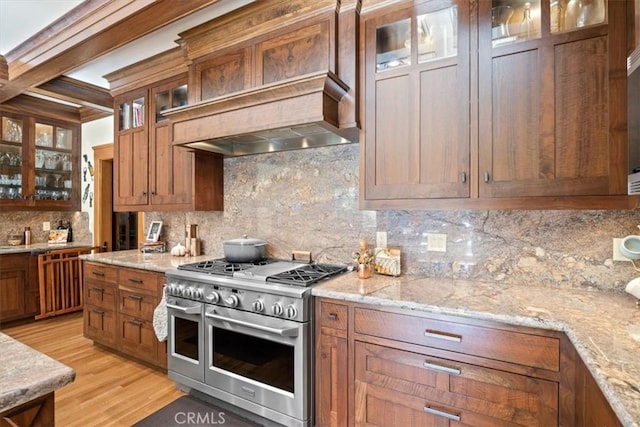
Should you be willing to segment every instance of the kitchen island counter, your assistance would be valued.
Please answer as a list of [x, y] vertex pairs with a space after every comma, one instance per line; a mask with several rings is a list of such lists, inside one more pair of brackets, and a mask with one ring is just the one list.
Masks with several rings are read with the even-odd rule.
[[539, 286], [517, 286], [506, 284], [453, 279], [440, 279], [411, 276], [392, 278], [387, 276], [375, 275], [369, 279], [359, 279], [355, 273], [339, 276], [314, 288], [313, 295], [322, 297], [361, 303], [479, 319], [565, 332], [590, 371], [624, 426], [637, 426], [640, 419], [640, 312], [632, 295], [611, 292], [558, 289]]
[[0, 332], [0, 392], [0, 414], [51, 393], [75, 380], [75, 370], [39, 352]]
[[0, 246], [0, 255], [19, 253], [29, 253], [34, 252], [38, 253], [63, 249], [67, 249], [91, 247], [94, 246], [90, 243], [72, 242], [68, 243], [57, 244], [37, 243], [28, 245], [4, 246]]

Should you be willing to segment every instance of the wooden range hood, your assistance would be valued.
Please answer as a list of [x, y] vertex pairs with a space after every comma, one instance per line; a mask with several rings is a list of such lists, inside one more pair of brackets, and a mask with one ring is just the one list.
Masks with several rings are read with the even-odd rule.
[[356, 30], [359, 1], [311, 0], [288, 1], [268, 0], [255, 3], [180, 34], [180, 43], [189, 60], [189, 105], [162, 111], [170, 120], [174, 144], [234, 156], [358, 142], [359, 127], [356, 100]]

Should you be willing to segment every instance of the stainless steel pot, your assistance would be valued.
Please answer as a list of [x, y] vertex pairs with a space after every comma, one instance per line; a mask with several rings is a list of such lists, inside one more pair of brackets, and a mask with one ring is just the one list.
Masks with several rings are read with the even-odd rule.
[[265, 258], [267, 242], [260, 239], [250, 238], [245, 237], [224, 241], [223, 244], [224, 254], [226, 259], [231, 262], [251, 262], [260, 260]]

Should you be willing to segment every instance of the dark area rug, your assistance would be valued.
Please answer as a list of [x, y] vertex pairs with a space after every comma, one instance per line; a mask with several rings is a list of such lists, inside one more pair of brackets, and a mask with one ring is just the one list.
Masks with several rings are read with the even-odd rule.
[[190, 395], [185, 395], [140, 421], [132, 427], [182, 427], [187, 426], [191, 427], [212, 426], [239, 427], [255, 427], [260, 425], [251, 421], [218, 407], [200, 400]]

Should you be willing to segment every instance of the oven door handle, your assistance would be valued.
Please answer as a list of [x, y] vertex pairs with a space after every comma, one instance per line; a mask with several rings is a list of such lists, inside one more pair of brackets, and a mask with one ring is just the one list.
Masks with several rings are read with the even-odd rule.
[[235, 319], [232, 319], [214, 314], [209, 313], [205, 313], [205, 317], [211, 318], [217, 320], [227, 322], [233, 324], [250, 328], [271, 334], [286, 337], [298, 337], [298, 327], [279, 329], [273, 328]]
[[201, 310], [201, 306], [189, 307], [183, 307], [172, 304], [167, 303], [167, 308], [173, 309], [182, 312], [186, 314], [200, 314]]

